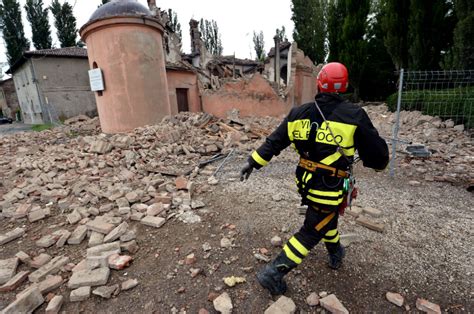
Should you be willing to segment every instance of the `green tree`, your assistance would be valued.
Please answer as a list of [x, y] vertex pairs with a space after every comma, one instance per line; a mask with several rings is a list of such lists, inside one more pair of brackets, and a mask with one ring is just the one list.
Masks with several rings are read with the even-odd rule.
[[43, 8], [43, 0], [27, 0], [26, 2], [25, 9], [27, 14], [27, 18], [31, 26], [32, 32], [32, 39], [34, 47], [39, 50], [42, 49], [50, 49], [52, 46], [52, 41], [49, 20], [48, 16], [49, 8]]
[[171, 29], [178, 37], [181, 42], [182, 39], [182, 33], [181, 24], [179, 23], [177, 13], [175, 12], [171, 9], [169, 9], [168, 12], [169, 21], [168, 24]]
[[214, 56], [222, 56], [223, 48], [221, 39], [221, 35], [218, 28], [216, 21], [212, 20], [211, 21], [207, 20], [201, 19], [200, 23], [200, 27], [201, 37], [207, 50]]
[[281, 29], [277, 28], [276, 31], [276, 36], [279, 38], [280, 42], [288, 42], [288, 39], [286, 34], [286, 30], [285, 26], [282, 26]]
[[327, 22], [328, 46], [329, 50], [328, 61], [331, 62], [336, 61], [340, 61], [341, 38], [342, 30], [342, 26], [344, 22], [345, 12], [345, 5], [344, 0], [334, 0], [329, 2]]
[[409, 60], [409, 67], [413, 70], [426, 70], [439, 69], [442, 58], [442, 52], [448, 50], [452, 44], [452, 36], [455, 23], [455, 19], [451, 1], [445, 0], [434, 0], [430, 1], [422, 0], [411, 0], [410, 7], [410, 14], [408, 26]]
[[326, 21], [328, 4], [327, 0], [292, 0], [292, 19], [295, 25], [293, 36], [298, 45], [313, 62], [318, 63], [323, 63], [325, 60], [327, 50], [326, 43]]
[[410, 0], [381, 0], [381, 11], [382, 9], [381, 24], [384, 35], [384, 43], [397, 69], [406, 68], [408, 67], [408, 21], [410, 13]]
[[350, 83], [354, 90], [354, 100], [358, 102], [360, 93], [360, 83], [367, 60], [367, 42], [365, 39], [368, 23], [368, 13], [369, 15], [371, 0], [345, 0], [345, 6], [346, 13], [342, 30], [341, 47], [341, 52], [340, 54], [341, 62], [345, 64], [349, 72]]
[[25, 37], [21, 15], [20, 4], [15, 0], [3, 0], [0, 4], [0, 28], [2, 32], [3, 38], [6, 44], [6, 52], [9, 64], [12, 65], [21, 58], [24, 52], [29, 49], [29, 42]]
[[73, 14], [73, 8], [68, 2], [60, 3], [59, 0], [53, 0], [50, 8], [53, 15], [55, 19], [55, 26], [57, 30], [57, 35], [61, 45], [61, 47], [70, 47], [78, 45], [76, 41], [77, 36], [76, 19]]
[[470, 0], [454, 0], [454, 10], [458, 20], [454, 30], [453, 41], [453, 47], [445, 58], [444, 68], [455, 69], [474, 69], [474, 44], [472, 38], [474, 38], [474, 2]]
[[264, 60], [266, 56], [265, 49], [264, 36], [263, 31], [261, 31], [258, 33], [254, 31], [253, 34], [253, 39], [254, 47], [256, 54], [256, 60], [259, 61], [264, 61]]
[[384, 44], [384, 34], [382, 26], [383, 12], [378, 2], [372, 2], [372, 8], [368, 22], [368, 26], [366, 38], [367, 42], [367, 62], [363, 72], [360, 84], [360, 97], [365, 100], [384, 101], [390, 95], [396, 91], [395, 72], [395, 67], [389, 54]]

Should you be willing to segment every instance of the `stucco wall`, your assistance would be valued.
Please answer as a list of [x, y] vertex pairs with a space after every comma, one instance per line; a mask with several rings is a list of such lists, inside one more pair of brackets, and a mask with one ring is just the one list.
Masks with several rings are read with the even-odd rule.
[[31, 59], [34, 65], [43, 102], [43, 107], [52, 107], [54, 118], [65, 119], [82, 114], [93, 116], [97, 115], [97, 110], [94, 93], [90, 91], [90, 87], [88, 75], [89, 66], [87, 58], [70, 58], [48, 57], [39, 59]]
[[287, 114], [290, 110], [291, 106], [278, 96], [267, 80], [265, 80], [260, 74], [256, 74], [249, 80], [241, 80], [224, 84], [218, 91], [206, 91], [202, 96], [203, 111], [222, 118], [226, 117], [228, 111], [234, 109], [238, 109], [242, 117], [251, 116], [272, 116], [279, 117]]
[[13, 73], [13, 77], [19, 102], [24, 123], [29, 124], [39, 124], [44, 123], [43, 119], [41, 103], [40, 101], [36, 84], [34, 83], [32, 65], [31, 60], [28, 60]]
[[3, 92], [0, 92], [0, 107], [2, 111], [3, 115], [11, 118], [16, 120], [16, 112], [20, 109], [15, 87], [13, 79], [9, 79], [4, 81], [0, 84], [0, 88]]
[[317, 85], [316, 78], [313, 74], [306, 71], [300, 69], [296, 69], [295, 82], [295, 105], [301, 105], [313, 101], [315, 96], [317, 92]]
[[96, 99], [102, 131], [106, 133], [112, 133], [127, 132], [141, 126], [154, 124], [160, 122], [163, 117], [170, 114], [170, 108], [165, 67], [165, 57], [163, 49], [162, 26], [155, 21], [147, 18], [123, 17], [112, 18], [100, 20], [85, 26], [81, 30], [81, 35], [87, 44], [90, 68], [98, 67], [102, 69], [106, 89], [101, 93], [96, 93]]
[[189, 111], [194, 112], [201, 112], [201, 103], [198, 86], [197, 75], [193, 72], [174, 70], [167, 70], [167, 75], [169, 95], [171, 114], [178, 114], [178, 105], [177, 100], [176, 89], [179, 88], [188, 89], [188, 95]]

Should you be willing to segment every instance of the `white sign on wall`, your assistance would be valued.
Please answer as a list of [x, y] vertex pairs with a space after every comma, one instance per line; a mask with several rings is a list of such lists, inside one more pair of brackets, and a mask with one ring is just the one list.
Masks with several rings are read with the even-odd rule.
[[96, 68], [88, 71], [90, 81], [91, 91], [102, 91], [105, 89], [104, 86], [102, 71], [100, 68]]

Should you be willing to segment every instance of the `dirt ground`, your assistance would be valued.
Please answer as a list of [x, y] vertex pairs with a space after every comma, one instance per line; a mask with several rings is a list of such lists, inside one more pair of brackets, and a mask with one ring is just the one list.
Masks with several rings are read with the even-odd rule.
[[[196, 212], [203, 220], [195, 224], [187, 224], [172, 218], [160, 229], [149, 228], [135, 222], [130, 223], [137, 232], [137, 241], [140, 247], [131, 266], [122, 271], [113, 271], [109, 285], [131, 278], [139, 279], [139, 285], [132, 290], [122, 292], [116, 297], [106, 301], [94, 295], [87, 301], [76, 303], [65, 302], [63, 310], [68, 313], [136, 313], [176, 313], [180, 312], [197, 313], [202, 307], [215, 314], [209, 294], [227, 291], [232, 299], [235, 313], [261, 313], [275, 300], [256, 283], [255, 273], [265, 265], [253, 256], [262, 248], [267, 248], [272, 258], [280, 252], [280, 248], [272, 247], [270, 240], [275, 234], [286, 240], [301, 226], [304, 218], [298, 213], [299, 199], [294, 185], [293, 172], [297, 156], [289, 151], [276, 158], [265, 169], [253, 173], [249, 181], [242, 184], [238, 179], [238, 172], [245, 160], [243, 155], [236, 156], [218, 176], [219, 184], [208, 188], [196, 196], [207, 205]], [[444, 312], [474, 312], [473, 274], [474, 269], [472, 244], [474, 240], [473, 223], [473, 194], [462, 188], [443, 183], [429, 182], [415, 188], [407, 183], [412, 179], [401, 173], [394, 179], [389, 178], [387, 173], [376, 173], [358, 166], [357, 171], [360, 196], [356, 203], [361, 207], [374, 207], [383, 211], [383, 216], [375, 220], [385, 223], [385, 233], [374, 232], [356, 224], [354, 218], [348, 215], [341, 218], [339, 228], [342, 234], [353, 233], [358, 234], [358, 240], [349, 246], [343, 267], [335, 272], [326, 266], [326, 255], [323, 245], [318, 245], [298, 269], [287, 275], [289, 290], [286, 295], [295, 301], [299, 313], [312, 313], [325, 312], [321, 308], [308, 306], [305, 299], [312, 292], [334, 293], [350, 312], [416, 312], [415, 301], [419, 296], [440, 305]], [[22, 250], [31, 253], [39, 253], [33, 241], [65, 221], [55, 215], [33, 225], [19, 221], [0, 220], [0, 231], [23, 225], [27, 230], [27, 236], [20, 241], [14, 241], [0, 248], [0, 259], [10, 257]], [[87, 240], [81, 245], [47, 249], [50, 255], [66, 254], [75, 263], [84, 258]], [[385, 295], [389, 290], [403, 294], [409, 308], [400, 309], [386, 300]], [[232, 275], [246, 278], [247, 282], [231, 288], [225, 286], [222, 279]], [[13, 300], [14, 293], [0, 294], [0, 309]], [[195, 253], [198, 261], [193, 265], [184, 265], [183, 260], [189, 253]], [[221, 248], [220, 241], [224, 236], [233, 240], [232, 248]], [[63, 285], [56, 293], [68, 298], [69, 290]], [[192, 279], [190, 268], [200, 268], [202, 273]], [[203, 251], [204, 243], [210, 244], [210, 251]], [[45, 304], [37, 312], [44, 312]], [[70, 274], [62, 273], [65, 278]]]

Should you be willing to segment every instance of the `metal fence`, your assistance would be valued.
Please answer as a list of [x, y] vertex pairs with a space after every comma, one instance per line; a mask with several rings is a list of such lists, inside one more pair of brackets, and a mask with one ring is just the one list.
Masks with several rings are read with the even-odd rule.
[[474, 128], [474, 70], [427, 71], [406, 71], [402, 69], [399, 74], [398, 91], [398, 97], [396, 102], [392, 98], [391, 109], [396, 109], [396, 117], [393, 129], [392, 148], [392, 156], [390, 168], [390, 175], [394, 177], [397, 143], [401, 143], [398, 135], [400, 128], [400, 113], [402, 110], [409, 111], [419, 111], [426, 115], [437, 116], [444, 120], [450, 119], [456, 125], [462, 124], [471, 132]]

